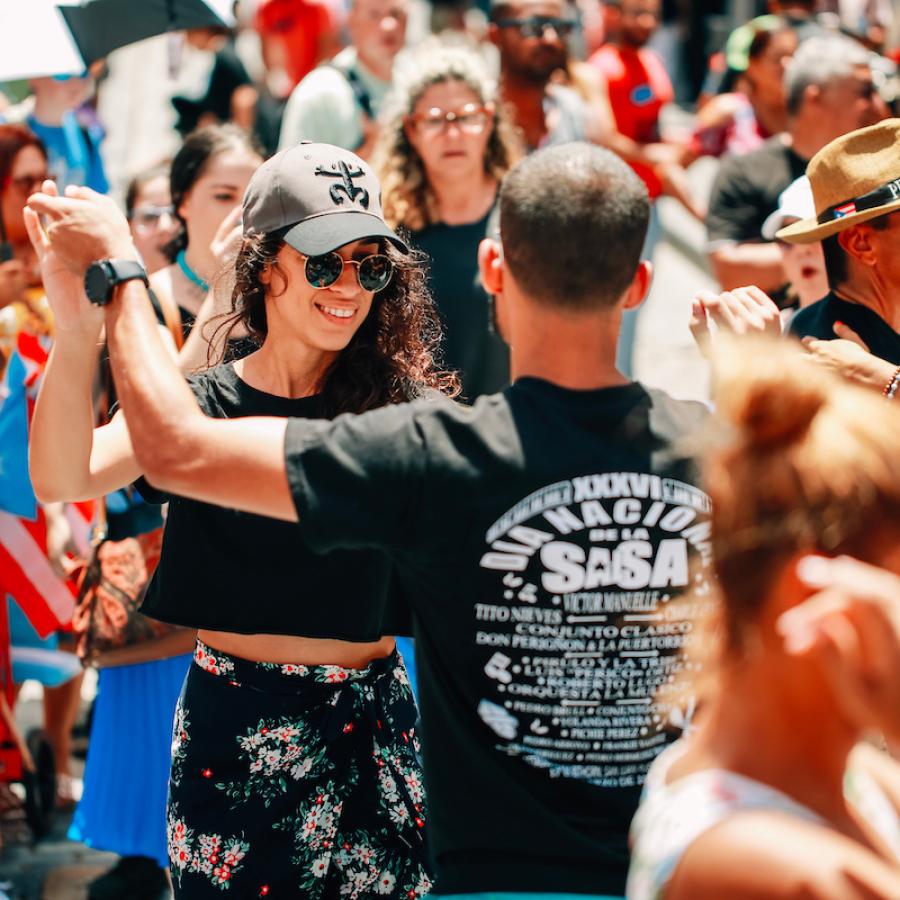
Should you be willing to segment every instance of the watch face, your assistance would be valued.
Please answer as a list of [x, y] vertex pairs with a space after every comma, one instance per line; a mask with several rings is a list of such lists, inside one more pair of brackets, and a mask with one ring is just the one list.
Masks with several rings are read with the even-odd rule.
[[95, 262], [90, 265], [87, 270], [85, 276], [85, 291], [90, 302], [102, 304], [107, 302], [109, 298], [109, 278], [103, 263]]

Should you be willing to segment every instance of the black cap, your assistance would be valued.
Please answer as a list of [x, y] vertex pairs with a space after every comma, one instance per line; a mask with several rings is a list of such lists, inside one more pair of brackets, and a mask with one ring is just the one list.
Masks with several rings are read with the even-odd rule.
[[325, 143], [302, 142], [276, 154], [256, 170], [247, 187], [243, 203], [243, 231], [246, 236], [269, 233], [289, 226], [284, 241], [305, 255], [318, 255], [330, 252], [348, 243], [367, 238], [386, 238], [405, 254], [410, 249], [384, 221], [378, 180], [368, 164], [350, 151]]

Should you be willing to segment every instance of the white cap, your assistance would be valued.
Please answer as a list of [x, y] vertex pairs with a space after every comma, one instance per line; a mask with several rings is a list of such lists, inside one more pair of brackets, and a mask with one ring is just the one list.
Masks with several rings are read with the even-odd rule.
[[786, 219], [808, 219], [816, 217], [815, 203], [810, 183], [808, 178], [805, 174], [793, 182], [779, 195], [779, 207], [767, 217], [761, 229], [762, 235], [766, 240], [774, 240], [777, 232], [783, 227]]

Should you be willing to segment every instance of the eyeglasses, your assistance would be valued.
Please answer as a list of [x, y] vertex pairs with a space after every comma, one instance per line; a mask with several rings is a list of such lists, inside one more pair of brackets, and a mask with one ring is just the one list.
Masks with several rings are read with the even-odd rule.
[[135, 207], [131, 212], [130, 219], [134, 226], [140, 230], [151, 230], [159, 227], [161, 219], [165, 216], [174, 217], [174, 206], [169, 206], [161, 207], [149, 205]]
[[542, 38], [546, 36], [546, 32], [551, 29], [560, 37], [567, 37], [577, 24], [576, 20], [542, 16], [535, 16], [526, 18], [507, 18], [499, 19], [496, 23], [499, 28], [516, 28], [523, 38]]
[[422, 133], [427, 136], [436, 136], [448, 128], [451, 124], [455, 124], [462, 132], [470, 134], [481, 134], [493, 117], [493, 111], [487, 107], [472, 103], [465, 106], [457, 112], [434, 108], [430, 109], [426, 112], [411, 116], [410, 120], [414, 122]]
[[21, 175], [10, 179], [10, 183], [23, 195], [28, 195], [41, 188], [43, 182], [48, 180], [55, 181], [55, 177], [47, 172]]
[[310, 286], [319, 289], [326, 288], [334, 284], [341, 276], [345, 265], [354, 265], [357, 270], [357, 281], [362, 289], [371, 292], [378, 292], [386, 288], [390, 282], [394, 271], [394, 265], [388, 256], [381, 254], [372, 254], [361, 260], [345, 260], [336, 250], [322, 255], [306, 256], [305, 276]]

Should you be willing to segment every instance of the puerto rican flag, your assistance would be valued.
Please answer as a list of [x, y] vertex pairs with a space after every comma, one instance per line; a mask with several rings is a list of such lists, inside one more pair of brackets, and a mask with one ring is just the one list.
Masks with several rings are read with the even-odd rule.
[[834, 214], [835, 218], [842, 218], [846, 216], [857, 212], [856, 204], [852, 200], [834, 209]]
[[[35, 497], [28, 472], [28, 428], [40, 378], [47, 359], [47, 352], [39, 338], [22, 332], [9, 360], [0, 387], [0, 601], [6, 592], [14, 597], [40, 636], [45, 637], [70, 623], [75, 608], [76, 586], [59, 578], [50, 565], [47, 555], [47, 531], [45, 515]], [[92, 502], [66, 505], [66, 516], [72, 528], [74, 541], [80, 552], [88, 553], [90, 524], [93, 513]]]

